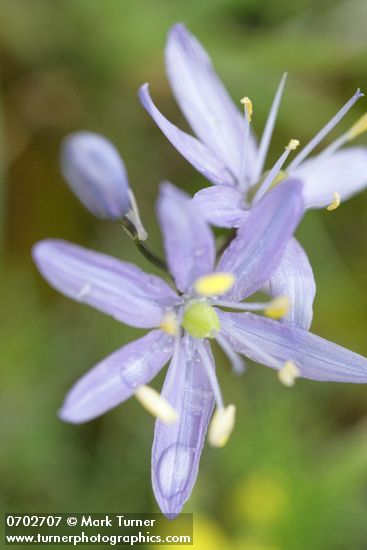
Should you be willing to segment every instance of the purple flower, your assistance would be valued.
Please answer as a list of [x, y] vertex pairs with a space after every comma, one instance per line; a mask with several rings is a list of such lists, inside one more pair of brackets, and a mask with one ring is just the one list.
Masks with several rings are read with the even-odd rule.
[[[263, 174], [266, 157], [287, 75], [282, 78], [275, 96], [262, 137], [258, 146], [250, 128], [252, 113], [252, 102], [246, 97], [240, 100], [244, 107], [244, 115], [240, 112], [216, 74], [207, 53], [196, 38], [181, 24], [175, 24], [169, 33], [166, 49], [166, 66], [169, 81], [176, 99], [197, 138], [187, 134], [172, 124], [160, 113], [151, 100], [147, 84], [142, 86], [139, 93], [142, 104], [171, 142], [189, 162], [213, 183], [221, 186], [206, 191], [205, 210], [213, 208], [213, 212], [209, 212], [209, 221], [215, 225], [237, 227], [243, 218], [241, 211], [246, 210], [261, 197], [277, 177], [290, 152], [300, 144], [297, 140], [291, 140], [279, 162], [270, 171]], [[306, 208], [317, 208], [336, 203], [335, 192], [342, 201], [367, 186], [367, 148], [355, 147], [339, 151], [341, 147], [367, 130], [367, 115], [365, 115], [344, 134], [313, 159], [307, 160], [310, 154], [329, 133], [363, 94], [358, 90], [344, 106], [301, 151], [288, 166], [287, 175], [300, 179], [303, 183]], [[222, 201], [224, 206], [233, 205], [232, 211], [228, 208], [220, 212]]]
[[[152, 329], [148, 334], [112, 353], [79, 380], [68, 394], [60, 412], [61, 419], [76, 424], [93, 419], [133, 396], [157, 416], [152, 453], [152, 480], [155, 496], [162, 511], [169, 517], [177, 516], [191, 492], [197, 476], [200, 458], [209, 422], [209, 442], [216, 446], [224, 445], [234, 425], [235, 408], [232, 404], [225, 406], [215, 371], [210, 342], [216, 341], [224, 350], [237, 372], [244, 368], [239, 353], [276, 370], [281, 381], [290, 387], [298, 376], [318, 380], [363, 383], [367, 382], [367, 360], [362, 357], [290, 324], [274, 320], [284, 312], [284, 305], [280, 299], [264, 304], [243, 301], [262, 287], [277, 266], [304, 210], [300, 183], [295, 180], [282, 183], [268, 193], [253, 209], [222, 256], [216, 261], [213, 235], [188, 196], [167, 182], [162, 187], [158, 203], [158, 215], [163, 235], [167, 262], [178, 292], [159, 277], [147, 274], [131, 264], [59, 240], [46, 240], [34, 245], [34, 259], [40, 271], [52, 286], [67, 296], [90, 305], [131, 326]], [[147, 385], [170, 359], [161, 396]], [[252, 312], [264, 311], [265, 317]]]
[[[241, 100], [244, 110], [243, 114], [238, 109], [215, 72], [209, 57], [197, 39], [181, 24], [175, 24], [169, 34], [165, 53], [168, 78], [177, 102], [197, 137], [193, 137], [176, 127], [161, 114], [152, 101], [147, 84], [142, 86], [139, 93], [142, 104], [173, 145], [193, 166], [215, 185], [200, 191], [194, 196], [194, 202], [208, 223], [222, 227], [239, 227], [246, 218], [249, 211], [272, 186], [288, 176], [302, 181], [306, 208], [317, 208], [327, 206], [331, 210], [336, 208], [340, 202], [361, 190], [367, 185], [367, 149], [363, 147], [352, 147], [340, 150], [341, 146], [351, 141], [367, 129], [367, 114], [363, 117], [347, 132], [314, 158], [308, 159], [310, 154], [363, 94], [358, 90], [346, 104], [299, 153], [284, 171], [283, 166], [289, 155], [299, 144], [298, 140], [291, 140], [274, 166], [264, 173], [264, 166], [276, 118], [286, 79], [286, 73], [282, 78], [275, 96], [262, 137], [258, 145], [251, 130], [252, 104], [247, 96]], [[312, 309], [315, 292], [315, 284], [311, 266], [305, 253], [298, 243], [292, 240], [286, 250], [283, 261], [268, 283], [268, 290], [288, 294], [293, 304], [286, 319], [308, 329], [312, 320]]]
[[71, 134], [64, 140], [61, 151], [61, 165], [63, 176], [70, 187], [87, 209], [97, 217], [114, 220], [123, 218], [130, 209], [129, 186], [128, 177], [124, 163], [114, 145], [103, 136], [90, 132], [82, 131]]

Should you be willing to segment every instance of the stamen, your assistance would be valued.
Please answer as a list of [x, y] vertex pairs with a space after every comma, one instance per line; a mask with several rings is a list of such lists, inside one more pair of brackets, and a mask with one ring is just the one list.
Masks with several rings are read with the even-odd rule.
[[269, 306], [264, 311], [264, 313], [267, 317], [278, 320], [286, 316], [290, 308], [290, 302], [288, 296], [280, 296], [273, 299]]
[[353, 125], [347, 133], [348, 139], [348, 141], [351, 141], [360, 135], [367, 131], [367, 113], [366, 113]]
[[329, 211], [331, 211], [335, 210], [340, 206], [341, 200], [340, 194], [338, 192], [334, 192], [333, 195], [334, 199], [333, 200], [326, 209]]
[[[277, 304], [276, 300], [278, 300], [278, 298], [282, 298], [282, 300], [287, 297], [279, 297], [267, 302], [233, 302], [229, 300], [213, 300], [212, 305], [232, 309], [244, 311], [265, 311], [270, 308], [274, 308], [274, 301], [277, 308], [281, 304]], [[283, 301], [283, 306], [285, 305]]]
[[208, 434], [208, 439], [210, 444], [214, 447], [223, 447], [227, 442], [233, 430], [235, 423], [236, 410], [235, 405], [231, 404], [224, 408], [217, 408], [214, 413], [209, 427]]
[[341, 136], [335, 140], [329, 145], [316, 157], [317, 163], [314, 164], [313, 169], [313, 173], [315, 169], [321, 162], [328, 158], [334, 153], [347, 143], [353, 140], [363, 133], [367, 131], [367, 112], [346, 132]]
[[364, 96], [364, 94], [360, 92], [360, 89], [357, 89], [356, 93], [352, 97], [336, 114], [316, 135], [300, 152], [293, 160], [288, 167], [288, 171], [295, 170], [318, 145], [330, 132], [339, 122], [347, 113], [357, 100]]
[[168, 311], [162, 318], [161, 323], [159, 327], [160, 329], [168, 334], [173, 336], [177, 336], [179, 331], [179, 325], [178, 320], [176, 314], [172, 311]]
[[296, 148], [300, 145], [300, 141], [296, 139], [291, 139], [287, 147], [290, 151], [292, 150], [296, 150]]
[[299, 145], [299, 140], [295, 139], [291, 139], [286, 147], [284, 152], [269, 172], [256, 193], [254, 198], [254, 202], [258, 202], [268, 190], [272, 184], [283, 165], [287, 159], [291, 151], [295, 150]]
[[165, 398], [160, 395], [157, 391], [150, 387], [146, 385], [141, 385], [135, 392], [135, 396], [137, 399], [146, 410], [154, 416], [158, 418], [162, 421], [167, 424], [171, 424], [177, 420], [177, 413], [173, 407], [169, 403]]
[[233, 274], [224, 272], [217, 272], [202, 276], [195, 281], [194, 287], [197, 293], [204, 297], [208, 297], [221, 295], [227, 293], [233, 286], [236, 280], [236, 278]]
[[218, 381], [211, 359], [205, 346], [202, 342], [198, 342], [197, 349], [207, 373], [208, 377], [214, 396], [216, 403], [218, 408], [224, 408], [224, 404]]
[[272, 104], [270, 110], [260, 142], [256, 162], [256, 168], [254, 174], [254, 182], [258, 181], [263, 170], [271, 139], [280, 103], [283, 93], [287, 77], [287, 73], [284, 73], [279, 84]]
[[291, 361], [287, 361], [282, 368], [278, 370], [278, 377], [281, 383], [286, 386], [290, 387], [294, 386], [296, 380], [300, 375], [300, 371], [298, 367]]
[[240, 103], [244, 105], [244, 108], [248, 117], [249, 122], [251, 122], [252, 121], [253, 107], [252, 101], [246, 96], [247, 97], [243, 97], [240, 101]]
[[246, 370], [246, 364], [242, 357], [236, 352], [232, 348], [225, 338], [218, 333], [214, 336], [217, 342], [227, 357], [231, 364], [233, 373], [238, 376], [242, 375]]
[[244, 129], [243, 146], [242, 144], [243, 149], [241, 159], [238, 180], [238, 187], [240, 191], [244, 192], [247, 186], [248, 182], [246, 176], [246, 156], [250, 135], [250, 123], [252, 119], [253, 109], [253, 105], [251, 101], [248, 97], [244, 97], [239, 101], [244, 105], [245, 121]]

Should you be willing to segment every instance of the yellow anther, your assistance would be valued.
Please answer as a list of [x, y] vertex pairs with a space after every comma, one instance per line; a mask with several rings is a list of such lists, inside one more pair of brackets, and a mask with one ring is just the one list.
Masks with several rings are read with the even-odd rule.
[[298, 149], [296, 148], [300, 145], [300, 141], [296, 139], [291, 139], [286, 147], [286, 149], [291, 150], [289, 151], [293, 150]]
[[334, 198], [332, 202], [328, 205], [326, 209], [329, 211], [332, 211], [336, 209], [340, 206], [341, 200], [340, 194], [338, 192], [334, 192], [333, 195]]
[[167, 400], [163, 397], [154, 389], [146, 385], [143, 385], [138, 387], [134, 395], [144, 408], [151, 414], [162, 421], [167, 424], [171, 424], [177, 420], [177, 413], [173, 407], [169, 404]]
[[288, 313], [290, 306], [289, 300], [287, 296], [280, 296], [275, 298], [274, 298], [267, 308], [264, 310], [264, 314], [268, 317], [275, 319], [279, 319], [283, 317]]
[[291, 361], [287, 361], [284, 365], [278, 372], [278, 377], [281, 383], [287, 387], [291, 387], [294, 385], [295, 381], [300, 375], [300, 371], [298, 367]]
[[354, 139], [363, 133], [367, 131], [367, 113], [366, 113], [353, 125], [347, 133], [348, 141], [350, 141]]
[[226, 407], [217, 408], [214, 413], [209, 427], [208, 434], [208, 439], [210, 444], [214, 447], [223, 447], [227, 442], [233, 430], [235, 423], [236, 410], [235, 405], [231, 404]]
[[247, 97], [243, 97], [240, 101], [246, 111], [248, 116], [249, 121], [250, 123], [252, 119], [253, 109], [253, 105], [251, 100]]
[[235, 276], [233, 274], [225, 272], [218, 272], [205, 275], [199, 278], [195, 282], [194, 287], [197, 293], [204, 297], [208, 297], [222, 295], [228, 292], [233, 286], [236, 280]]
[[170, 335], [175, 336], [178, 334], [179, 328], [177, 317], [173, 311], [168, 311], [162, 318], [161, 323], [159, 328], [163, 331]]

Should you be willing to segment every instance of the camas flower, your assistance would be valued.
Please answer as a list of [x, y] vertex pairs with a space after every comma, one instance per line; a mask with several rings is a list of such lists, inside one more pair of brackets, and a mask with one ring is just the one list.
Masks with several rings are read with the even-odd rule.
[[257, 145], [250, 127], [253, 111], [252, 101], [245, 96], [241, 101], [245, 111], [242, 115], [215, 72], [209, 57], [197, 39], [181, 24], [175, 24], [169, 33], [166, 50], [166, 63], [168, 78], [177, 102], [197, 137], [186, 134], [171, 123], [161, 114], [152, 102], [147, 84], [143, 85], [139, 93], [142, 104], [171, 142], [184, 157], [211, 182], [221, 186], [205, 191], [205, 214], [214, 225], [231, 227], [239, 225], [243, 219], [242, 212], [258, 201], [273, 184], [287, 175], [302, 180], [306, 208], [333, 206], [367, 186], [367, 147], [356, 147], [340, 150], [341, 147], [367, 130], [367, 114], [359, 120], [349, 130], [314, 158], [307, 160], [310, 154], [330, 132], [363, 94], [358, 90], [342, 108], [299, 153], [289, 165], [285, 173], [281, 171], [288, 156], [299, 144], [298, 140], [292, 139], [275, 165], [268, 172], [262, 173], [286, 79], [286, 73], [282, 78], [275, 96], [259, 145]]
[[[285, 304], [282, 298], [264, 304], [243, 301], [264, 285], [280, 260], [304, 209], [300, 182], [295, 180], [281, 183], [257, 204], [217, 262], [213, 235], [188, 196], [168, 183], [162, 186], [158, 204], [158, 216], [163, 235], [167, 262], [177, 290], [159, 277], [146, 274], [135, 266], [63, 241], [45, 239], [34, 246], [34, 259], [40, 271], [50, 284], [65, 295], [94, 307], [131, 326], [152, 329], [148, 334], [112, 353], [78, 381], [68, 394], [60, 412], [60, 417], [67, 422], [80, 423], [93, 419], [133, 396], [157, 417], [152, 452], [152, 484], [157, 501], [163, 513], [170, 517], [177, 515], [190, 495], [198, 473], [200, 457], [210, 419], [209, 440], [213, 446], [224, 446], [234, 426], [235, 408], [233, 404], [225, 405], [216, 374], [210, 343], [216, 341], [228, 356], [236, 372], [244, 366], [238, 353], [278, 371], [279, 380], [290, 387], [298, 376], [316, 380], [363, 383], [367, 382], [367, 360], [360, 356], [314, 335], [294, 325], [275, 320], [284, 313]], [[171, 358], [161, 395], [147, 385]], [[265, 316], [255, 314], [263, 311]]]
[[[197, 39], [181, 24], [175, 24], [169, 33], [166, 50], [166, 63], [168, 78], [176, 99], [197, 138], [182, 131], [165, 118], [159, 111], [150, 97], [148, 84], [143, 85], [139, 92], [142, 104], [172, 144], [193, 166], [215, 185], [200, 191], [194, 196], [194, 202], [206, 220], [213, 225], [224, 227], [239, 227], [251, 209], [271, 187], [288, 176], [302, 180], [306, 208], [328, 207], [332, 211], [339, 203], [367, 186], [367, 147], [340, 148], [367, 129], [367, 115], [363, 116], [353, 127], [314, 158], [308, 159], [309, 155], [335, 126], [363, 94], [358, 90], [344, 106], [301, 151], [284, 171], [283, 167], [289, 155], [299, 144], [298, 140], [291, 139], [283, 153], [273, 167], [264, 172], [265, 162], [287, 75], [282, 78], [277, 91], [260, 141], [258, 146], [251, 130], [252, 102], [246, 97], [241, 100], [244, 108], [244, 114], [238, 109], [215, 72], [209, 57]], [[315, 292], [315, 284], [311, 267], [307, 257], [300, 245], [292, 239], [287, 248], [282, 262], [268, 283], [268, 290], [272, 293], [287, 293], [292, 303], [287, 319], [304, 328], [309, 328], [312, 320], [312, 308]]]

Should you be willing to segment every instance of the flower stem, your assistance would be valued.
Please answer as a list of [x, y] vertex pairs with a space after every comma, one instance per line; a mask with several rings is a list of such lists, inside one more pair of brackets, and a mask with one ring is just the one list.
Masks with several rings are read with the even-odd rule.
[[144, 256], [149, 261], [157, 267], [162, 270], [168, 273], [168, 267], [165, 261], [159, 257], [154, 254], [147, 246], [144, 241], [141, 241], [136, 239], [134, 242], [137, 248]]
[[144, 257], [154, 265], [165, 272], [165, 273], [169, 274], [168, 267], [166, 262], [151, 251], [144, 240], [139, 239], [137, 231], [135, 226], [128, 217], [124, 217], [121, 221], [122, 226], [125, 231], [133, 241], [138, 250], [141, 252]]

